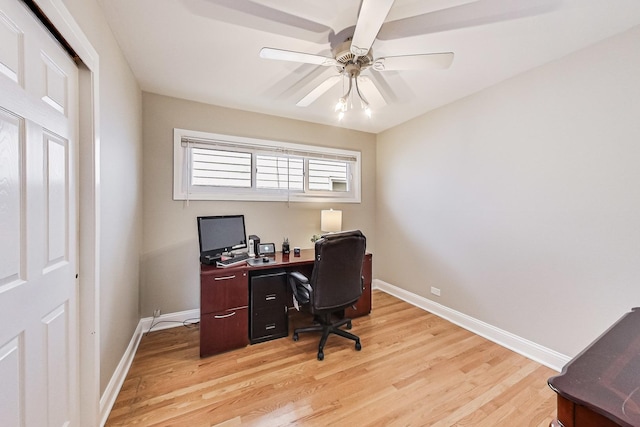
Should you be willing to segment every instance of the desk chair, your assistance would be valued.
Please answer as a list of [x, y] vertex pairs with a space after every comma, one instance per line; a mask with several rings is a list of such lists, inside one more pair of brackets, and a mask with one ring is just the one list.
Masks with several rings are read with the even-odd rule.
[[[361, 346], [359, 337], [339, 328], [345, 324], [347, 329], [352, 328], [351, 319], [343, 318], [344, 309], [350, 307], [361, 297], [363, 288], [362, 266], [366, 245], [366, 237], [358, 230], [325, 235], [315, 243], [315, 259], [312, 274], [310, 280], [299, 272], [289, 272], [289, 282], [294, 296], [298, 302], [309, 310], [315, 317], [317, 324], [312, 326], [294, 329], [293, 340], [298, 341], [299, 333], [310, 332], [322, 332], [317, 355], [318, 360], [324, 360], [324, 347], [328, 338], [329, 334], [335, 334], [355, 341], [355, 349], [360, 352]], [[339, 319], [334, 321], [332, 315], [338, 315]]]

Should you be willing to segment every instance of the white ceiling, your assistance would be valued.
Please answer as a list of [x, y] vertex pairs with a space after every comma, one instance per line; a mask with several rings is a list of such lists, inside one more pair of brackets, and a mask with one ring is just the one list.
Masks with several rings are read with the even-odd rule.
[[370, 120], [358, 108], [349, 112], [339, 123], [333, 106], [344, 91], [340, 83], [308, 107], [296, 107], [296, 103], [324, 79], [336, 73], [335, 68], [264, 59], [258, 57], [262, 46], [331, 56], [330, 38], [342, 40], [348, 31], [341, 31], [356, 24], [360, 0], [99, 0], [109, 23], [141, 87], [145, 91], [217, 105], [377, 133], [523, 72], [559, 58], [640, 24], [640, 0], [396, 0], [373, 46], [374, 57], [451, 51], [456, 55], [449, 70], [379, 72], [367, 70], [388, 103], [375, 109]]

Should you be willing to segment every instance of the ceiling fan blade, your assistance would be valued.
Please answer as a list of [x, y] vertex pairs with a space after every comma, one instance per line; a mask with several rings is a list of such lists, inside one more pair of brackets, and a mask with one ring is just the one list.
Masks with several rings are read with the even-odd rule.
[[454, 53], [450, 52], [444, 53], [437, 53], [384, 57], [376, 59], [371, 67], [377, 71], [412, 70], [446, 69], [450, 67], [454, 57]]
[[317, 43], [324, 43], [328, 35], [332, 30], [329, 26], [312, 18], [298, 15], [295, 11], [289, 12], [282, 8], [267, 4], [261, 4], [253, 0], [181, 0], [180, 2], [190, 11], [199, 18], [204, 18], [236, 25], [273, 34], [278, 34], [286, 37], [299, 39]]
[[386, 102], [381, 93], [378, 89], [374, 83], [369, 77], [365, 76], [359, 76], [358, 79], [358, 85], [360, 90], [363, 94], [369, 104], [373, 107], [379, 108], [385, 106]]
[[355, 30], [352, 40], [351, 49], [351, 53], [357, 56], [363, 56], [367, 54], [371, 47], [380, 29], [395, 0], [363, 0], [361, 5]]
[[308, 106], [312, 103], [332, 87], [341, 80], [341, 75], [334, 75], [325, 80], [321, 83], [298, 102], [296, 105], [300, 107], [304, 107]]
[[263, 47], [260, 51], [260, 58], [279, 60], [297, 62], [326, 66], [339, 65], [334, 58], [318, 55], [300, 52], [291, 51], [273, 48]]
[[387, 22], [391, 22], [397, 20], [434, 12], [476, 2], [482, 0], [431, 0], [427, 1], [417, 1], [396, 3], [387, 16]]
[[419, 15], [386, 22], [378, 35], [379, 40], [390, 40], [415, 36], [478, 26], [539, 15], [552, 12], [558, 8], [563, 0], [531, 0], [525, 1], [503, 0], [483, 0]]

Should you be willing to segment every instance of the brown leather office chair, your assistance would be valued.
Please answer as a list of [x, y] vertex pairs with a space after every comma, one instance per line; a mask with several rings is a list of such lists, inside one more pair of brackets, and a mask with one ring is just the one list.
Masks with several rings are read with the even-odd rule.
[[366, 245], [366, 237], [358, 230], [325, 235], [315, 243], [315, 257], [314, 266], [310, 280], [299, 272], [289, 272], [289, 282], [295, 298], [301, 305], [306, 306], [315, 317], [317, 324], [312, 326], [295, 329], [293, 335], [294, 342], [299, 339], [299, 333], [310, 332], [322, 332], [317, 355], [318, 360], [324, 360], [324, 347], [329, 335], [333, 333], [355, 341], [355, 350], [361, 350], [360, 337], [339, 328], [345, 325], [347, 329], [352, 329], [351, 319], [343, 317], [344, 309], [353, 305], [361, 297], [363, 288], [362, 266]]

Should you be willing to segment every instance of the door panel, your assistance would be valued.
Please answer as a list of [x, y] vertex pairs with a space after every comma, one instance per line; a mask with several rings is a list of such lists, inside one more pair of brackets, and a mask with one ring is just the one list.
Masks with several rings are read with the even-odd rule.
[[3, 49], [0, 49], [0, 72], [10, 79], [19, 84], [22, 85], [24, 49], [22, 34], [20, 30], [11, 20], [6, 14], [0, 11], [0, 39], [3, 40]]
[[42, 319], [42, 323], [45, 334], [46, 375], [47, 381], [48, 421], [50, 426], [64, 426], [70, 415], [70, 395], [69, 372], [70, 368], [68, 364], [69, 359], [69, 349], [66, 344], [69, 326], [67, 303], [56, 308]]
[[3, 345], [0, 343], [0, 378], [2, 378], [3, 383], [0, 389], [0, 400], [2, 403], [2, 410], [0, 414], [4, 423], [8, 426], [24, 426], [24, 416], [22, 409], [24, 406], [24, 395], [23, 391], [24, 377], [22, 368], [24, 355], [22, 351], [22, 345], [23, 337], [21, 335], [11, 339]]
[[46, 181], [45, 185], [47, 209], [46, 221], [47, 231], [47, 268], [50, 269], [62, 263], [68, 262], [68, 245], [67, 236], [69, 235], [67, 210], [69, 205], [68, 184], [68, 153], [66, 141], [45, 132], [43, 136], [44, 144], [44, 149], [46, 153], [45, 159]]
[[25, 274], [25, 237], [24, 228], [25, 220], [22, 205], [22, 190], [25, 186], [24, 182], [22, 162], [23, 154], [23, 139], [20, 131], [22, 127], [21, 120], [17, 117], [4, 110], [0, 110], [0, 162], [0, 231], [3, 243], [0, 247], [0, 288], [0, 298], [2, 293], [24, 282]]
[[24, 5], [16, 0], [0, 0], [0, 385], [0, 418], [2, 425], [21, 426], [78, 426], [78, 404], [77, 267], [77, 130], [78, 126], [77, 69], [75, 63]]

